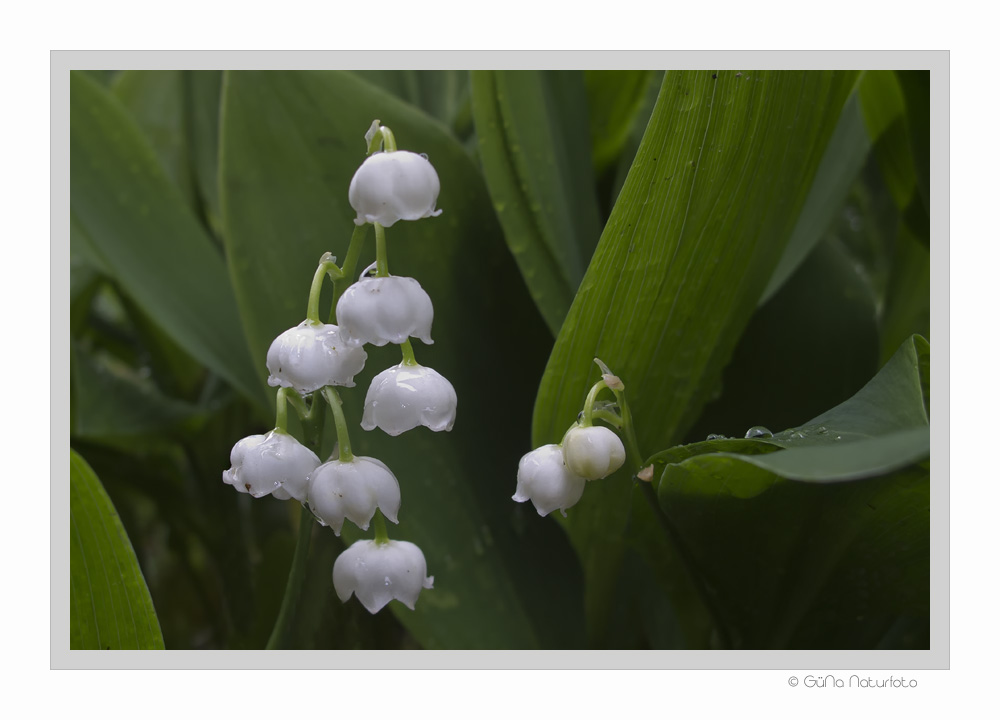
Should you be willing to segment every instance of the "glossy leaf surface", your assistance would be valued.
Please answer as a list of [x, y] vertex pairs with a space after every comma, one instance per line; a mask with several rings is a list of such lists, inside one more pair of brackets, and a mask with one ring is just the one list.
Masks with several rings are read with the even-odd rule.
[[89, 466], [76, 452], [70, 450], [70, 648], [75, 649], [164, 649], [164, 644], [155, 610], [132, 546], [111, 502], [98, 479]]

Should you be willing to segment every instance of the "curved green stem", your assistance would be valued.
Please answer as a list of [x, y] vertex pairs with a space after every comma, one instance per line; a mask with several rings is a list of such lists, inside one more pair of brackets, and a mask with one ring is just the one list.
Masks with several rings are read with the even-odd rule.
[[378, 223], [374, 223], [376, 239], [376, 277], [388, 277], [389, 275], [387, 256], [385, 231], [383, 226]]
[[287, 413], [286, 388], [280, 388], [276, 395], [276, 411], [275, 430], [282, 433], [287, 433]]
[[611, 425], [617, 429], [621, 430], [624, 422], [620, 416], [608, 410], [594, 410], [593, 412], [593, 418], [602, 420]]
[[311, 284], [306, 316], [308, 320], [314, 323], [320, 323], [319, 316], [319, 307], [322, 285], [327, 273], [325, 262], [320, 262], [317, 267]]
[[301, 594], [306, 572], [313, 522], [312, 516], [304, 506], [300, 508], [298, 537], [284, 596], [278, 615], [265, 649], [279, 649], [287, 644], [288, 636]]
[[593, 423], [593, 406], [597, 396], [601, 390], [608, 387], [606, 382], [602, 379], [597, 382], [591, 389], [585, 401], [583, 413], [584, 415], [581, 425], [583, 427], [590, 427]]
[[414, 352], [410, 341], [407, 337], [400, 345], [403, 360], [402, 361], [403, 365], [414, 367], [419, 365], [415, 358]]
[[397, 146], [393, 132], [387, 126], [381, 126], [380, 129], [384, 145], [384, 150], [387, 152], [393, 152], [397, 150]]
[[385, 522], [381, 510], [377, 509], [373, 517], [373, 526], [375, 534], [375, 542], [378, 544], [387, 544], [389, 541]]
[[[368, 141], [367, 155], [370, 155], [383, 147], [386, 152], [392, 152], [397, 150], [395, 138], [393, 133], [388, 127], [380, 125], [379, 121], [375, 120], [368, 132], [365, 136]], [[373, 130], [376, 126], [378, 130]]]
[[368, 222], [363, 224], [355, 226], [344, 262], [340, 271], [342, 275], [334, 280], [334, 290], [329, 319], [330, 324], [336, 324], [336, 308], [338, 300], [346, 289], [354, 282], [358, 261], [366, 239], [369, 226]]
[[339, 460], [342, 462], [351, 462], [354, 457], [351, 450], [350, 440], [346, 418], [343, 412], [341, 400], [335, 388], [331, 386], [325, 386], [322, 391], [324, 397], [331, 408], [334, 416], [339, 447]]

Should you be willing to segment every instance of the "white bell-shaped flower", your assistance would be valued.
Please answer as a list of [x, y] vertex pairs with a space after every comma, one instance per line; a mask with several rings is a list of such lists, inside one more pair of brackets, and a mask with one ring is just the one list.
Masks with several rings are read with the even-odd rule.
[[401, 501], [400, 489], [396, 477], [382, 461], [370, 457], [355, 457], [350, 461], [330, 460], [314, 470], [310, 478], [307, 503], [312, 512], [325, 525], [329, 525], [339, 537], [345, 518], [349, 519], [363, 530], [367, 530], [377, 507], [390, 522], [396, 523]]
[[606, 477], [619, 469], [625, 463], [626, 453], [623, 443], [616, 433], [604, 426], [591, 426], [589, 427], [574, 427], [568, 431], [562, 443], [566, 466], [574, 473], [588, 480], [594, 480]]
[[433, 589], [433, 578], [426, 575], [426, 561], [422, 552], [415, 544], [404, 541], [389, 541], [381, 544], [371, 540], [362, 540], [356, 542], [337, 557], [333, 569], [333, 579], [335, 590], [341, 601], [346, 602], [353, 593], [370, 613], [375, 614], [394, 598], [413, 610], [421, 589]]
[[357, 213], [356, 224], [377, 223], [388, 228], [398, 220], [413, 220], [440, 215], [442, 210], [434, 210], [440, 188], [440, 182], [437, 173], [426, 157], [407, 151], [377, 152], [367, 158], [353, 176], [349, 189], [349, 202]]
[[354, 376], [362, 370], [367, 359], [367, 354], [360, 346], [350, 345], [344, 342], [336, 325], [315, 323], [308, 320], [284, 332], [273, 341], [267, 353], [266, 365], [270, 373], [268, 384], [272, 386], [290, 387], [305, 396], [327, 385], [354, 387]]
[[307, 493], [308, 477], [320, 464], [319, 458], [310, 450], [286, 433], [274, 430], [264, 435], [252, 435], [237, 441], [231, 452], [231, 468], [223, 472], [223, 481], [233, 486], [239, 491], [258, 498], [281, 489], [281, 495], [304, 501]]
[[367, 394], [361, 427], [369, 431], [378, 427], [390, 435], [395, 436], [422, 424], [434, 431], [450, 431], [454, 425], [457, 406], [457, 395], [452, 384], [435, 370], [419, 365], [409, 365], [402, 363], [380, 373], [373, 378]]
[[550, 444], [535, 449], [522, 457], [518, 467], [516, 492], [511, 498], [517, 502], [532, 501], [539, 515], [544, 516], [558, 509], [565, 515], [565, 510], [578, 502], [582, 496], [587, 481], [565, 466], [562, 446]]
[[400, 344], [412, 335], [427, 344], [433, 344], [430, 334], [433, 317], [433, 306], [429, 296], [414, 278], [390, 276], [386, 277], [366, 277], [347, 288], [337, 303], [336, 314], [341, 339], [347, 343], [383, 346], [389, 343]]

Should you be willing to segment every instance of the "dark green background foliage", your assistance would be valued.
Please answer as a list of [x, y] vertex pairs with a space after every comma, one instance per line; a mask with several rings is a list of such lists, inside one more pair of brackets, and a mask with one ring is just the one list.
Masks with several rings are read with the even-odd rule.
[[[397, 224], [387, 231], [392, 273], [416, 277], [435, 302], [434, 346], [416, 346], [418, 360], [450, 378], [460, 399], [452, 433], [351, 431], [355, 452], [383, 459], [399, 478], [404, 505], [390, 536], [418, 543], [436, 580], [412, 612], [396, 603], [376, 616], [334, 595], [330, 570], [339, 551], [365, 533], [313, 527], [305, 584], [284, 644], [296, 648], [927, 648], [929, 640], [929, 80], [927, 72], [716, 71], [75, 72], [71, 80], [71, 648], [261, 648], [267, 643], [285, 588], [300, 522], [298, 504], [242, 496], [220, 481], [235, 441], [273, 427], [274, 396], [263, 360], [273, 337], [304, 319], [310, 277], [322, 252], [344, 257], [354, 226], [346, 189], [365, 155], [364, 133], [376, 118], [394, 131], [400, 148], [428, 154], [441, 179], [440, 217]], [[535, 446], [560, 440], [598, 376], [598, 356], [624, 381], [641, 454], [609, 478], [591, 483], [566, 518], [540, 518], [531, 505], [512, 502], [518, 459]], [[372, 350], [356, 389], [343, 392], [348, 420], [356, 427], [369, 379], [399, 357], [391, 347]], [[333, 449], [333, 424], [327, 421], [321, 449]], [[744, 440], [754, 424], [775, 432]], [[358, 268], [375, 258], [370, 239]], [[634, 477], [652, 464], [651, 483]]]

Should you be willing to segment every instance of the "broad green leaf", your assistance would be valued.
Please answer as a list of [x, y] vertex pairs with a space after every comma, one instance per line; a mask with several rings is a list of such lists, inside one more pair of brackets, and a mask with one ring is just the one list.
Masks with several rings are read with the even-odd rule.
[[633, 123], [641, 111], [648, 89], [657, 73], [647, 70], [610, 71], [606, 70], [589, 70], [584, 72], [589, 114], [590, 137], [595, 174], [600, 175], [617, 161], [628, 140]]
[[473, 110], [485, 178], [507, 241], [537, 305], [553, 334], [557, 333], [589, 261], [600, 232], [587, 127], [587, 100], [582, 73], [547, 71], [474, 71], [471, 75]]
[[112, 86], [112, 92], [129, 112], [159, 159], [163, 171], [189, 204], [193, 204], [195, 194], [190, 157], [185, 90], [185, 72], [175, 70], [125, 70], [117, 76]]
[[929, 212], [930, 136], [930, 80], [928, 71], [916, 70], [900, 70], [895, 73], [903, 94], [907, 113], [907, 126], [914, 166], [917, 174], [917, 190], [920, 195], [925, 211]]
[[205, 217], [210, 228], [217, 234], [221, 233], [221, 215], [218, 185], [219, 132], [222, 78], [222, 71], [188, 71], [186, 75], [186, 83], [190, 129], [190, 141], [195, 178]]
[[[479, 171], [456, 140], [437, 121], [347, 72], [230, 72], [224, 80], [221, 185], [227, 251], [248, 337], [255, 357], [263, 358], [274, 336], [304, 319], [310, 280], [320, 255], [326, 251], [344, 257], [357, 215], [346, 202], [351, 177], [365, 157], [364, 134], [376, 117], [394, 131], [399, 148], [428, 154], [441, 179], [440, 217], [396, 224], [386, 230], [390, 272], [415, 277], [434, 301], [434, 346], [415, 345], [416, 360], [439, 371], [455, 385], [459, 399], [458, 419], [452, 433], [433, 433], [421, 427], [392, 439], [379, 430], [364, 433], [358, 427], [366, 386], [375, 374], [399, 360], [398, 347], [369, 348], [366, 369], [355, 378], [357, 388], [341, 390], [355, 453], [379, 458], [393, 470], [400, 482], [403, 501], [399, 525], [390, 527], [390, 537], [414, 541], [424, 551], [436, 588], [421, 594], [415, 612], [390, 606], [419, 643], [428, 648], [505, 648], [572, 647], [583, 643], [578, 566], [567, 540], [555, 524], [539, 522], [530, 509], [511, 502], [518, 459], [526, 446], [532, 398], [549, 340], [504, 243]], [[358, 265], [359, 270], [374, 258], [371, 240]], [[483, 440], [485, 427], [501, 429], [498, 438]]]
[[857, 267], [858, 262], [847, 250], [837, 233], [829, 233], [774, 296], [754, 314], [722, 375], [719, 396], [706, 406], [694, 427], [685, 435], [689, 441], [701, 440], [711, 434], [743, 437], [749, 427], [761, 425], [775, 430], [788, 427], [846, 400], [874, 375], [879, 366], [879, 332], [876, 314], [876, 296]]
[[[675, 443], [708, 399], [793, 230], [809, 186], [853, 84], [854, 73], [780, 72], [743, 73], [668, 72], [634, 163], [549, 360], [534, 406], [533, 446], [557, 441], [579, 413], [588, 388], [598, 375], [592, 359], [599, 356], [625, 382], [641, 448], [666, 447]], [[566, 525], [587, 571], [588, 611], [592, 633], [601, 626], [610, 601], [608, 590], [622, 556], [621, 534], [632, 502], [621, 471], [615, 480], [591, 484], [580, 503], [573, 508]]]
[[157, 158], [123, 107], [106, 91], [85, 76], [74, 72], [71, 79], [71, 211], [75, 222], [90, 241], [114, 280], [148, 315], [192, 355], [260, 405], [265, 397], [255, 374], [239, 324], [239, 315], [221, 256], [160, 167]]
[[[679, 533], [708, 592], [720, 608], [718, 613], [734, 648], [828, 649], [873, 647], [900, 615], [927, 616], [929, 599], [929, 473], [926, 465], [907, 468], [894, 474], [850, 482], [809, 483], [784, 480], [772, 472], [736, 458], [703, 455], [667, 468], [661, 481], [660, 496], [664, 511]], [[792, 450], [752, 458], [778, 458]]]
[[852, 398], [802, 425], [769, 438], [746, 440], [715, 440], [661, 452], [650, 460], [662, 470], [658, 490], [660, 504], [718, 609], [716, 614], [737, 647], [871, 647], [900, 616], [926, 615], [928, 602], [929, 532], [929, 437], [926, 379], [929, 375], [929, 346], [917, 335], [903, 344], [887, 365]]
[[71, 450], [70, 455], [70, 613], [70, 649], [164, 649], [164, 644], [154, 606], [131, 544], [111, 502], [97, 477], [86, 463], [76, 452]]
[[927, 247], [914, 237], [907, 227], [900, 227], [897, 237], [894, 256], [886, 294], [884, 311], [881, 319], [882, 349], [883, 357], [888, 357], [904, 338], [915, 333], [930, 338], [930, 257]]
[[758, 303], [762, 305], [769, 300], [788, 279], [823, 237], [834, 218], [835, 213], [841, 209], [853, 183], [862, 169], [871, 147], [856, 93], [853, 93], [845, 106], [840, 119], [827, 147], [790, 240]]
[[[915, 143], [910, 136], [906, 99], [898, 77], [894, 71], [866, 71], [859, 85], [861, 104], [866, 124], [887, 185], [899, 209], [904, 212], [913, 204], [915, 217], [918, 209], [926, 215], [926, 208], [921, 207], [918, 173], [914, 151]], [[924, 113], [929, 114], [929, 110], [924, 107]], [[925, 80], [930, 76], [924, 74]]]
[[643, 99], [635, 117], [629, 129], [627, 137], [615, 169], [608, 198], [608, 209], [602, 216], [609, 215], [626, 180], [643, 137], [657, 100], [664, 75], [664, 71], [656, 71], [653, 76], [652, 81], [648, 83]]
[[366, 70], [353, 73], [366, 81], [387, 91], [403, 101], [419, 108], [429, 115], [436, 118], [453, 131], [469, 92], [469, 71], [452, 70], [442, 71], [410, 70]]

